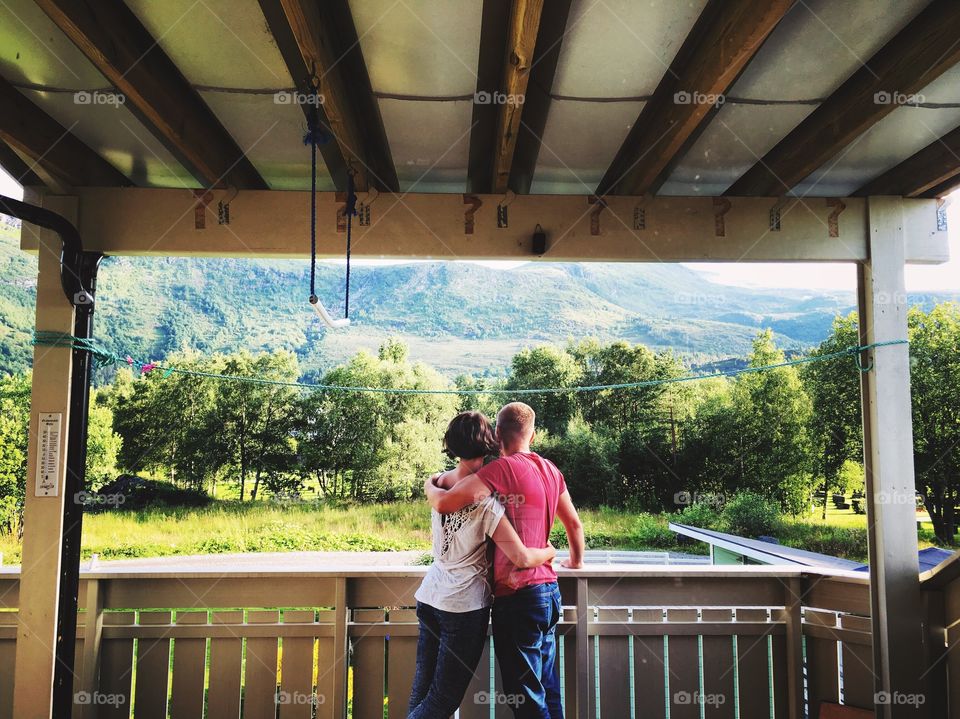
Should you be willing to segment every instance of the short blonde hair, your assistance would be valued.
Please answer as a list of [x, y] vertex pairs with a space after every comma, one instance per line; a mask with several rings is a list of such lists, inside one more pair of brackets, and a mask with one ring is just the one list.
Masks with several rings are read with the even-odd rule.
[[527, 438], [533, 434], [536, 417], [534, 410], [527, 404], [520, 402], [512, 402], [503, 406], [498, 413], [496, 425], [498, 437], [501, 443], [508, 443]]

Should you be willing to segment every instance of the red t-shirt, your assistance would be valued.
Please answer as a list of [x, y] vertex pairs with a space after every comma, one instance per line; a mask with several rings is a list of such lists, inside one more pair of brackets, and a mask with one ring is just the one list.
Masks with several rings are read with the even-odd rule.
[[[547, 546], [548, 534], [553, 525], [559, 498], [567, 490], [562, 474], [553, 463], [530, 451], [502, 457], [480, 469], [477, 474], [504, 506], [506, 515], [525, 545], [532, 548], [543, 548]], [[517, 568], [499, 548], [494, 549], [494, 597], [511, 594], [524, 587], [556, 581], [557, 576], [550, 563], [527, 569]]]

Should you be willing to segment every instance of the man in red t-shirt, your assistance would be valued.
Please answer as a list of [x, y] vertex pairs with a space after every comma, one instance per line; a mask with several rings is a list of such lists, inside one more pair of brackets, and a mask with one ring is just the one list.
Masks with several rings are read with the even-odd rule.
[[[560, 471], [550, 462], [529, 449], [534, 436], [535, 413], [527, 404], [515, 402], [504, 406], [497, 415], [496, 432], [501, 448], [501, 457], [446, 490], [436, 486], [431, 479], [426, 482], [425, 491], [432, 506], [439, 512], [450, 513], [494, 494], [504, 506], [506, 515], [527, 547], [545, 548], [556, 517], [566, 529], [571, 556], [561, 564], [570, 568], [581, 568], [584, 548], [583, 528]], [[561, 606], [556, 574], [550, 564], [520, 570], [495, 546], [494, 551], [494, 586], [493, 629], [495, 649], [504, 683], [505, 701], [516, 717], [562, 719], [559, 674], [556, 658], [556, 628]]]

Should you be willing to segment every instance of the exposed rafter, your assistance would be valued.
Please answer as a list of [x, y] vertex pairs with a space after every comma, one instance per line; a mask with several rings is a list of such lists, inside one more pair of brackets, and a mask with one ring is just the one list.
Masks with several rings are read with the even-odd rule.
[[897, 98], [910, 98], [960, 61], [960, 3], [955, 0], [934, 0], [900, 32], [877, 52], [816, 109], [737, 181], [732, 185], [726, 194], [750, 196], [756, 195], [781, 196], [835, 157], [861, 134], [898, 107]]
[[469, 151], [467, 191], [471, 193], [492, 193], [493, 183], [493, 164], [494, 142], [498, 119], [498, 107], [492, 102], [481, 102], [477, 100], [498, 94], [504, 74], [508, 28], [511, 10], [511, 0], [483, 0], [479, 57], [477, 73], [476, 93], [472, 109], [472, 118]]
[[338, 188], [345, 188], [347, 168], [353, 168], [357, 189], [373, 188], [396, 192], [398, 181], [378, 105], [373, 93], [351, 13], [346, 0], [330, 0], [320, 3], [309, 0], [259, 0], [261, 8], [294, 82], [301, 92], [308, 93], [315, 87], [323, 101], [319, 108], [320, 122], [334, 135], [334, 140], [320, 148], [328, 169]]
[[125, 176], [81, 141], [66, 128], [43, 111], [0, 76], [0, 139], [24, 157], [36, 164], [37, 175], [47, 173], [54, 184], [76, 186], [122, 186], [132, 184]]
[[26, 163], [11, 147], [4, 142], [0, 140], [0, 166], [19, 184], [23, 186], [39, 186], [45, 184], [39, 175], [35, 173], [30, 164]]
[[499, 193], [507, 190], [532, 66], [544, 3], [543, 0], [513, 0], [511, 5], [503, 79], [500, 94], [496, 97], [498, 112], [494, 143], [493, 166], [493, 191]]
[[541, 147], [551, 101], [551, 92], [571, 6], [572, 0], [551, 0], [541, 15], [522, 110], [516, 131], [515, 146], [509, 168], [509, 189], [521, 194], [529, 193]]
[[244, 153], [172, 61], [122, 0], [37, 0], [37, 4], [126, 98], [126, 104], [204, 186], [230, 185], [248, 189], [264, 189], [266, 184]]
[[917, 152], [894, 167], [867, 183], [854, 194], [858, 196], [883, 195], [900, 195], [908, 197], [940, 197], [960, 184], [960, 126]]
[[713, 100], [726, 93], [771, 32], [793, 4], [794, 0], [710, 0], [661, 80], [650, 101], [646, 103], [597, 189], [597, 194], [619, 194], [640, 195], [657, 191], [665, 178], [666, 172], [712, 115], [717, 104]]

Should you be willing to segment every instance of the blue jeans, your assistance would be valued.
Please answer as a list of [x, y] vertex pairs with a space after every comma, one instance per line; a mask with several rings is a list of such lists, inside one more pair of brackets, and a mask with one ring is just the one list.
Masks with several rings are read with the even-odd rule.
[[512, 595], [496, 598], [493, 607], [493, 631], [495, 651], [503, 682], [506, 703], [517, 718], [563, 719], [557, 655], [556, 626], [559, 620], [561, 601], [558, 585], [554, 582], [524, 588]]
[[444, 611], [418, 601], [416, 611], [419, 622], [419, 633], [415, 674], [409, 702], [408, 719], [448, 719], [458, 708], [475, 671], [487, 639], [490, 611], [489, 607], [478, 610], [460, 613]]

